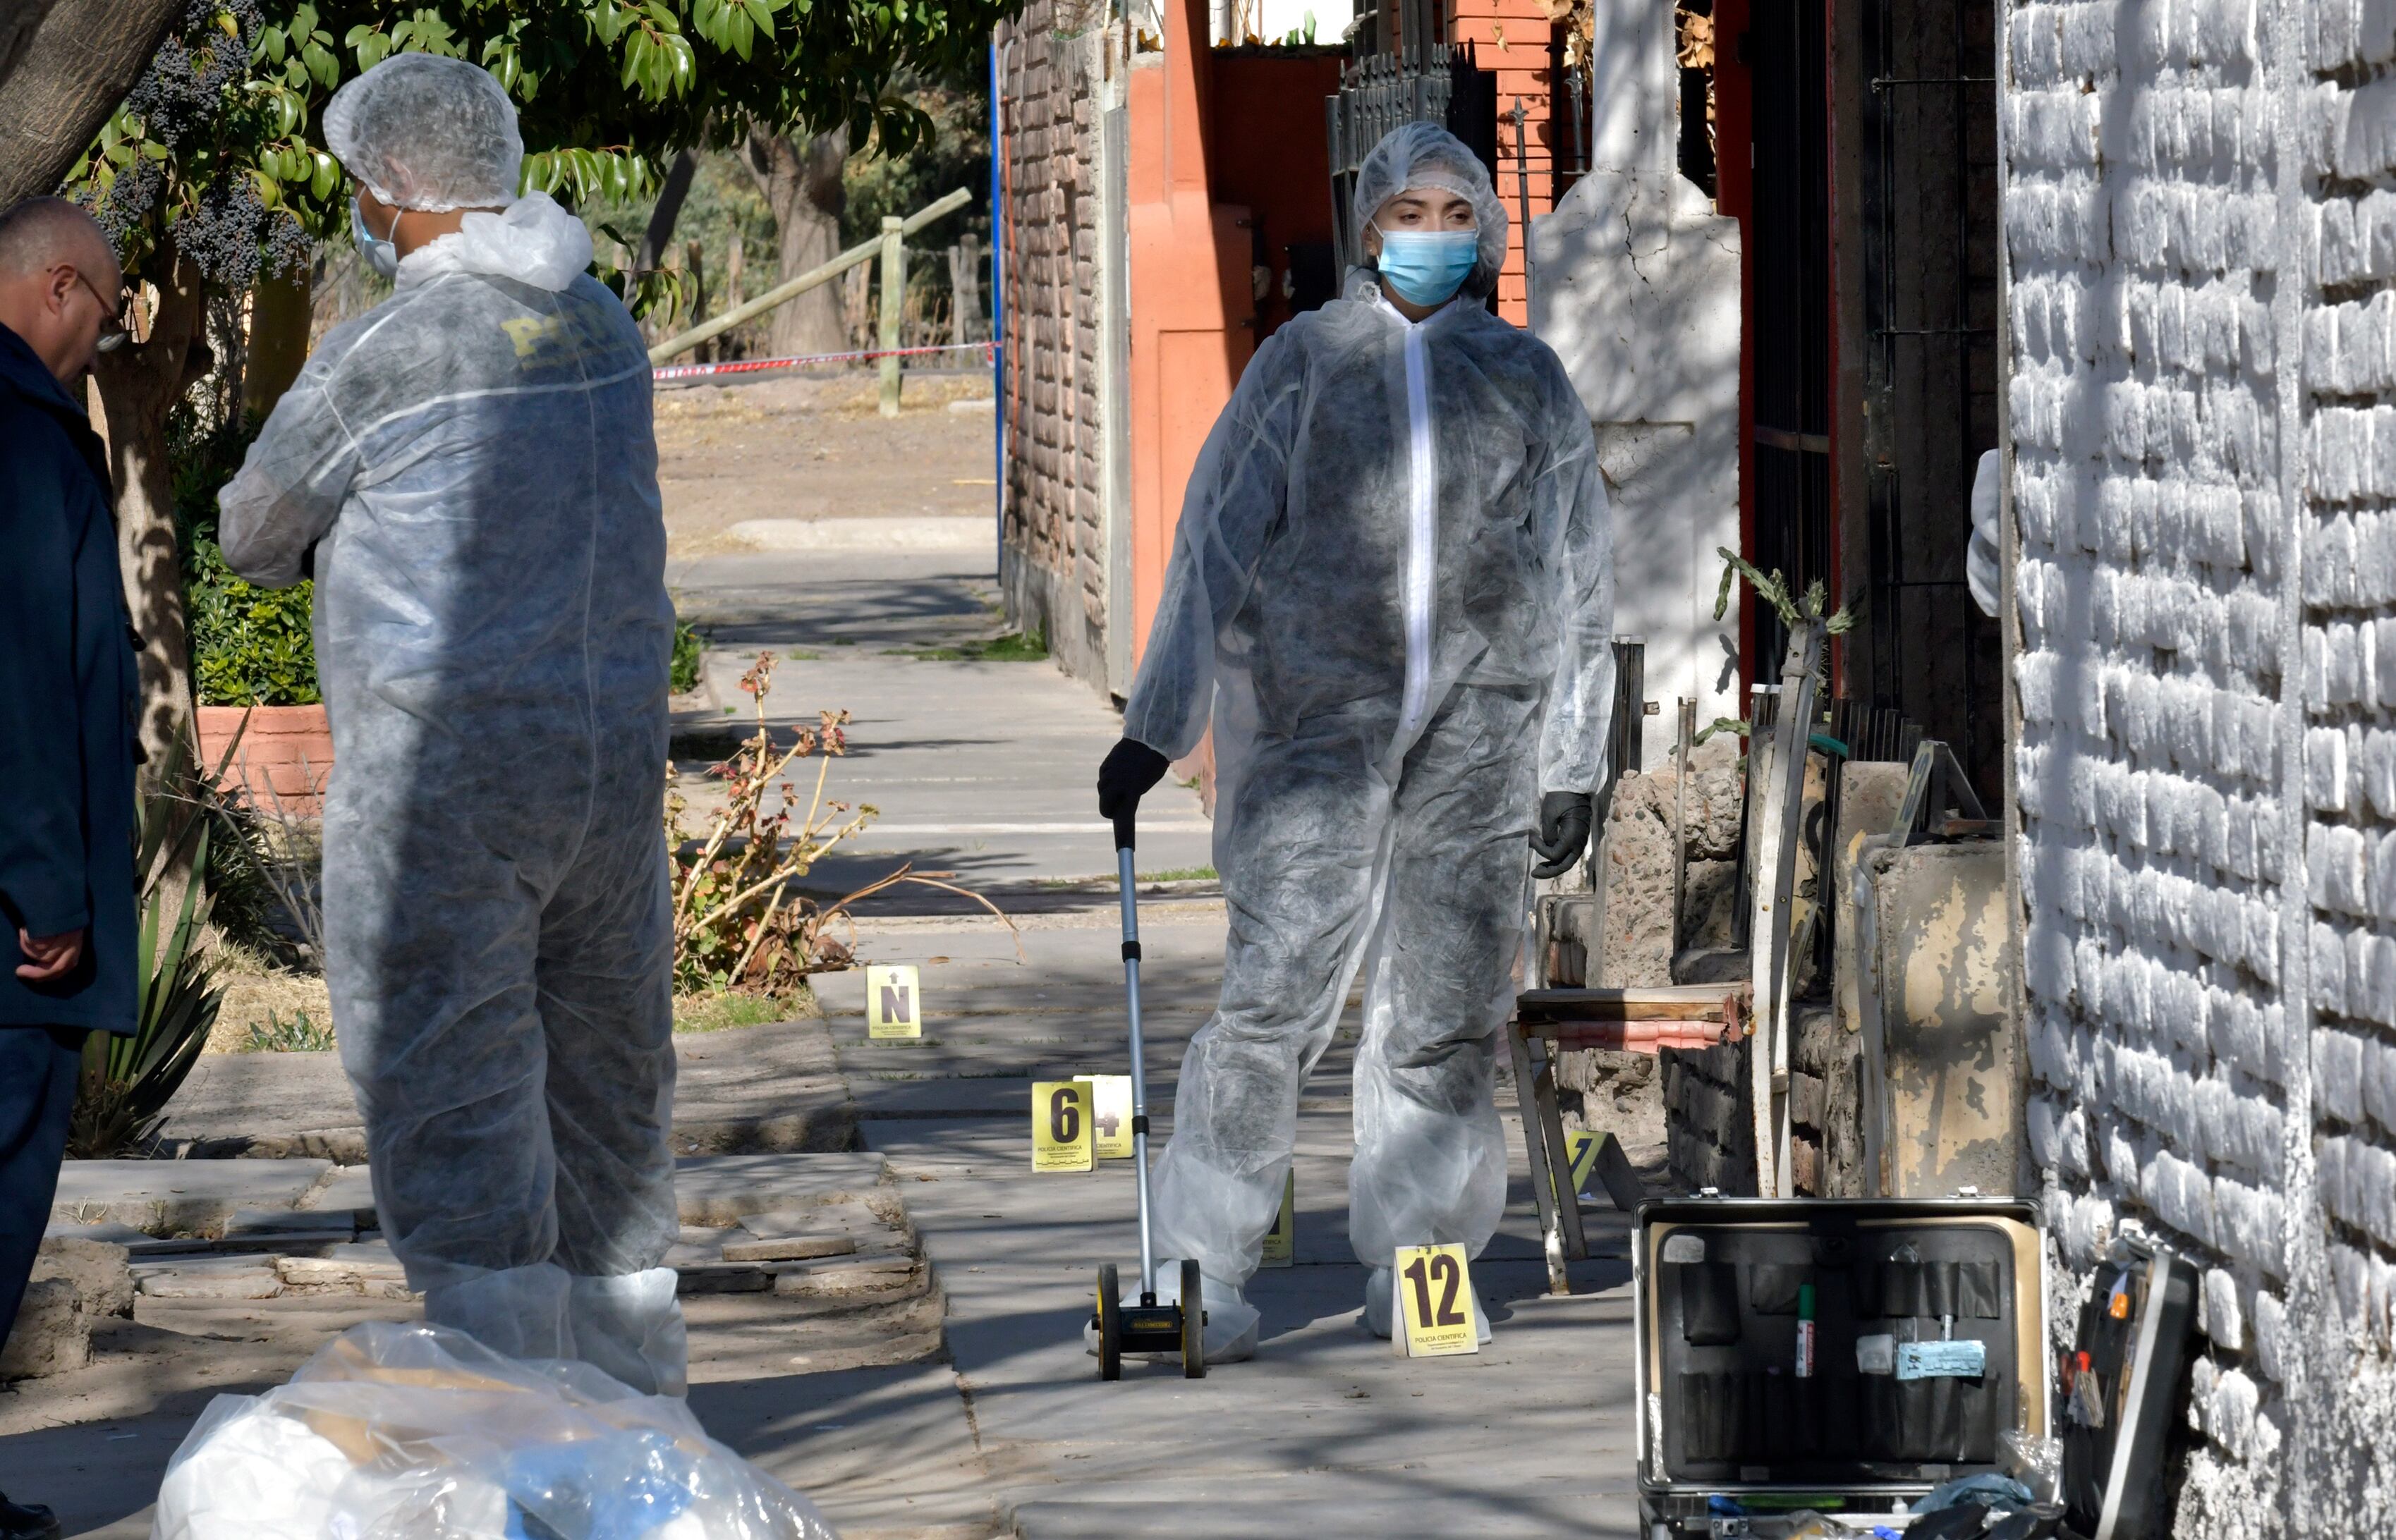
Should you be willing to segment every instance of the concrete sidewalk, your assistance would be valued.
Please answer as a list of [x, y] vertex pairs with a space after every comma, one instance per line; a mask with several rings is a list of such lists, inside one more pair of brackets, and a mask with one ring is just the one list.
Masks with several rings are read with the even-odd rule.
[[[987, 939], [934, 923], [867, 930], [876, 958], [949, 956], [950, 964], [924, 969], [930, 1023], [924, 1044], [871, 1043], [835, 985], [824, 996], [867, 1147], [887, 1155], [950, 1302], [949, 1347], [978, 1440], [945, 1452], [953, 1469], [988, 1468], [1005, 1533], [1069, 1537], [1176, 1532], [1231, 1536], [1635, 1533], [1626, 1215], [1589, 1214], [1595, 1260], [1574, 1268], [1575, 1297], [1549, 1298], [1511, 1088], [1500, 1085], [1512, 1176], [1509, 1215], [1474, 1275], [1496, 1326], [1492, 1345], [1473, 1358], [1405, 1361], [1358, 1324], [1364, 1278], [1346, 1240], [1351, 1033], [1344, 1031], [1300, 1101], [1298, 1266], [1259, 1273], [1250, 1295], [1265, 1315], [1258, 1358], [1189, 1383], [1175, 1366], [1128, 1367], [1123, 1383], [1103, 1385], [1081, 1340], [1098, 1264], [1137, 1268], [1136, 1203], [1129, 1163], [1106, 1162], [1093, 1175], [1033, 1176], [1029, 1166], [1029, 1081], [1125, 1068], [1120, 963], [1110, 914], [1084, 928], [1029, 932], [1032, 979], [1013, 988]], [[1142, 927], [1158, 1139], [1169, 1135], [1172, 1082], [1185, 1044], [1212, 1004], [1223, 923], [1214, 906], [1153, 904]], [[807, 1447], [768, 1431], [718, 1430], [755, 1457], [804, 1479]], [[910, 1078], [876, 1084], [893, 1063]]]
[[[819, 867], [813, 886], [843, 891], [907, 860], [989, 889], [1019, 916], [1020, 935], [919, 891], [873, 907], [856, 932], [860, 958], [920, 968], [925, 1035], [909, 1043], [867, 1038], [861, 971], [818, 977], [825, 1019], [683, 1038], [678, 1129], [731, 1131], [805, 1122], [805, 1145], [856, 1144], [888, 1160], [896, 1193], [946, 1295], [945, 1354], [898, 1363], [797, 1346], [792, 1327], [712, 1304], [694, 1323], [693, 1406], [712, 1433], [812, 1496], [845, 1534], [907, 1540], [1200, 1534], [1227, 1539], [1635, 1533], [1626, 1215], [1590, 1214], [1595, 1259], [1574, 1268], [1575, 1297], [1548, 1298], [1511, 1087], [1499, 1086], [1513, 1177], [1506, 1225], [1474, 1271], [1496, 1339], [1475, 1356], [1409, 1362], [1358, 1326], [1364, 1276], [1345, 1238], [1353, 1014], [1299, 1105], [1298, 1265], [1256, 1280], [1264, 1335], [1258, 1360], [1187, 1382], [1176, 1367], [1128, 1366], [1123, 1382], [1102, 1385], [1081, 1340], [1098, 1264], [1137, 1268], [1132, 1171], [1115, 1162], [1088, 1175], [1034, 1176], [1029, 1163], [1030, 1082], [1125, 1069], [1121, 953], [1107, 884], [1068, 892], [1062, 880], [1108, 872], [1111, 847], [1090, 786], [1120, 724], [1097, 695], [1046, 663], [974, 663], [903, 655], [995, 633], [989, 563], [935, 551], [712, 557], [675, 566], [684, 612], [712, 628], [711, 676], [724, 701], [759, 647], [784, 653], [772, 713], [793, 724], [830, 705], [853, 710], [855, 754], [833, 768], [832, 795], [881, 806], [883, 817], [859, 847]], [[263, 1352], [256, 1311], [228, 1306], [211, 1326], [225, 1347], [205, 1374], [128, 1394], [124, 1410], [64, 1407], [0, 1440], [0, 1488], [37, 1501], [60, 1471], [108, 1487], [105, 1500], [77, 1501], [78, 1529], [132, 1540], [158, 1468], [212, 1392], [274, 1384], [293, 1361]], [[190, 1137], [328, 1142], [355, 1118], [331, 1055], [246, 1055], [206, 1060], [169, 1131]], [[1158, 1139], [1169, 1134], [1174, 1073], [1217, 993], [1225, 911], [1208, 889], [1175, 884], [1143, 896], [1144, 992]], [[1210, 865], [1208, 825], [1192, 794], [1167, 784], [1147, 803], [1139, 866], [1152, 872]], [[184, 1162], [184, 1172], [237, 1167], [302, 1196], [343, 1180], [320, 1163]]]
[[[925, 659], [914, 654], [995, 636], [1002, 628], [991, 554], [896, 551], [873, 555], [841, 552], [712, 557], [674, 564], [669, 573], [681, 613], [709, 636], [706, 670], [728, 725], [746, 728], [752, 717], [737, 681], [762, 649], [780, 656], [767, 710], [777, 724], [812, 724], [819, 709], [850, 710], [849, 754], [832, 765], [827, 795], [882, 810], [861, 839], [815, 869], [809, 890], [847, 893], [905, 861], [992, 890], [1114, 872], [1111, 831], [1096, 815], [1096, 771], [1121, 734], [1120, 718], [1086, 683], [1066, 677], [1051, 661], [986, 662]], [[1166, 783], [1143, 803], [1138, 870], [1161, 873], [1212, 867], [1211, 826], [1192, 791]]]

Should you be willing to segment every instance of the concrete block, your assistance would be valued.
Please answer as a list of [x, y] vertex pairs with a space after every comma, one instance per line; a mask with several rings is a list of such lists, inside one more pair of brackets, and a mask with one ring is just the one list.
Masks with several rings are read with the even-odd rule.
[[155, 1235], [217, 1232], [237, 1210], [291, 1209], [332, 1169], [329, 1161], [301, 1159], [271, 1161], [69, 1161], [64, 1162], [51, 1213], [52, 1221], [80, 1224], [115, 1221]]
[[55, 1277], [36, 1280], [29, 1284], [4, 1348], [0, 1347], [0, 1382], [47, 1376], [79, 1370], [89, 1362], [92, 1318], [85, 1312], [75, 1281]]
[[122, 1243], [78, 1236], [46, 1236], [36, 1255], [32, 1273], [33, 1279], [62, 1279], [73, 1286], [81, 1311], [90, 1317], [130, 1317], [133, 1308], [134, 1287], [128, 1266], [128, 1253]]
[[360, 1164], [335, 1166], [296, 1205], [302, 1210], [326, 1215], [346, 1215], [356, 1227], [371, 1228], [378, 1225], [369, 1166]]
[[244, 1256], [232, 1258], [195, 1258], [133, 1269], [140, 1294], [149, 1297], [182, 1300], [238, 1300], [273, 1298], [281, 1294], [283, 1287], [274, 1258]]
[[871, 1192], [887, 1181], [886, 1163], [879, 1154], [826, 1152], [781, 1155], [741, 1155], [685, 1158], [677, 1162], [676, 1190], [683, 1224], [730, 1226], [749, 1215], [804, 1208]]
[[372, 1297], [403, 1298], [409, 1296], [404, 1268], [388, 1245], [379, 1241], [338, 1245], [328, 1248], [323, 1256], [286, 1256], [275, 1259], [275, 1274], [289, 1290], [300, 1293], [357, 1293]]

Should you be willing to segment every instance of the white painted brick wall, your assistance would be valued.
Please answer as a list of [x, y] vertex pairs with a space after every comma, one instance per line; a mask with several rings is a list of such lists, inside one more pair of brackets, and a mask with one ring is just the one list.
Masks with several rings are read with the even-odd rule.
[[2193, 1537], [2376, 1533], [2396, 1473], [2396, 0], [2038, 0], [2005, 7], [2000, 75], [2017, 734], [2014, 761], [2030, 1149], [2065, 1268], [2080, 1268], [2126, 1226], [2163, 1238], [2202, 1268], [2202, 1357], [2191, 1379], [2190, 1456], [2172, 1533]]

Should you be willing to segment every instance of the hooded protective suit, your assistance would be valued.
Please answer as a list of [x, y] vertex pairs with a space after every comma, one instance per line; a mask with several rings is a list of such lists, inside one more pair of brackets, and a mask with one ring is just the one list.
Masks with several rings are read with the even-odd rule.
[[1159, 1254], [1198, 1259], [1208, 1282], [1244, 1283], [1279, 1207], [1302, 1082], [1327, 1047], [1355, 970], [1365, 970], [1364, 1024], [1355, 1069], [1351, 1235], [1360, 1261], [1386, 1268], [1396, 1246], [1458, 1241], [1477, 1255], [1505, 1204], [1505, 1157], [1492, 1095], [1496, 1033], [1510, 1011], [1528, 894], [1526, 838], [1541, 791], [1591, 792], [1601, 783], [1613, 684], [1611, 524], [1585, 412], [1552, 352], [1482, 306], [1507, 246], [1503, 212], [1477, 159], [1444, 130], [1417, 124], [1385, 138], [1362, 170], [1355, 203], [1359, 226], [1404, 188], [1447, 186], [1476, 204], [1483, 261], [1460, 297], [1418, 324], [1406, 321], [1360, 272], [1344, 299], [1285, 325], [1254, 356], [1203, 451], [1186, 494], [1161, 607], [1125, 711], [1125, 737], [1171, 758], [1191, 751], [1211, 721], [1218, 782], [1215, 851], [1231, 920], [1218, 1010], [1193, 1039], [1180, 1069], [1172, 1135], [1154, 1177]]
[[[390, 300], [327, 334], [220, 498], [222, 551], [237, 572], [271, 587], [315, 575], [314, 641], [337, 753], [324, 816], [325, 964], [340, 1048], [365, 1117], [380, 1223], [433, 1320], [515, 1357], [580, 1357], [640, 1389], [680, 1391], [686, 1356], [673, 1271], [659, 1265], [678, 1231], [669, 1129], [672, 1081], [669, 875], [660, 823], [672, 631], [646, 352], [620, 301], [583, 273], [592, 249], [582, 224], [538, 193], [408, 254]], [[451, 129], [486, 137], [496, 82], [457, 60], [410, 54], [345, 86], [326, 116], [336, 154], [431, 205], [455, 191], [405, 177], [407, 165], [475, 165], [490, 147], [410, 139]], [[473, 113], [418, 111], [445, 89], [480, 100]], [[374, 99], [383, 85], [404, 86], [404, 113]], [[385, 137], [362, 149], [353, 133], [377, 123]]]

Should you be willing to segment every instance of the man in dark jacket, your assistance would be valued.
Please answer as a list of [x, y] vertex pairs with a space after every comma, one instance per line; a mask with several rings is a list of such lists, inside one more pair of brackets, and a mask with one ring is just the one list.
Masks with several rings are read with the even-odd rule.
[[[136, 1009], [133, 838], [136, 667], [120, 580], [104, 452], [81, 406], [82, 383], [104, 338], [120, 337], [122, 275], [109, 244], [87, 214], [60, 199], [29, 199], [0, 213], [0, 1339], [15, 1321], [54, 1198], [85, 1039], [89, 1030], [132, 1031]], [[49, 1510], [0, 1500], [0, 1540], [29, 1540], [60, 1533]]]

